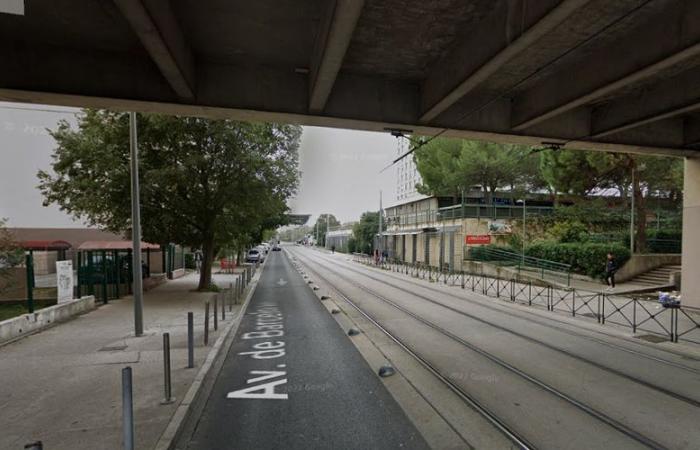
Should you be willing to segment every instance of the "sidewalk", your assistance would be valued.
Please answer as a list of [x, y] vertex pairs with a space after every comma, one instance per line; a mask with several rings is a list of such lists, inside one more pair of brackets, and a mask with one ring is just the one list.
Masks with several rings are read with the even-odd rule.
[[[0, 348], [0, 450], [21, 449], [27, 443], [42, 440], [45, 449], [121, 449], [121, 368], [131, 365], [133, 372], [136, 449], [152, 448], [164, 430], [221, 330], [237, 315], [240, 305], [234, 305], [232, 313], [226, 308], [226, 321], [219, 325], [219, 332], [213, 332], [213, 320], [210, 316], [209, 347], [203, 347], [204, 305], [207, 300], [213, 301], [215, 294], [194, 292], [198, 279], [196, 273], [168, 282], [144, 294], [144, 337], [134, 338], [133, 302], [131, 297], [113, 301], [92, 312]], [[172, 388], [176, 402], [162, 406], [163, 395], [162, 335], [169, 331], [171, 344]], [[195, 334], [195, 369], [187, 369], [187, 311], [194, 312]], [[235, 275], [214, 274], [214, 281], [222, 288], [235, 280]]]

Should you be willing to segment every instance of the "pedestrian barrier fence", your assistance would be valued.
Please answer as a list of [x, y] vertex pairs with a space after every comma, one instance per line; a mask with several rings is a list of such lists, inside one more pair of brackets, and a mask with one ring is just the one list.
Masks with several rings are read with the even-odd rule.
[[610, 323], [631, 329], [632, 333], [645, 333], [644, 338], [651, 340], [655, 338], [673, 342], [686, 341], [700, 344], [700, 315], [682, 306], [666, 307], [653, 301], [636, 297], [603, 292], [594, 292], [567, 287], [559, 287], [546, 282], [535, 282], [514, 277], [509, 279], [465, 271], [440, 271], [433, 267], [420, 263], [413, 264], [396, 261], [377, 261], [370, 255], [353, 253], [353, 261], [367, 265], [448, 286], [457, 286], [489, 297], [540, 308], [553, 312], [563, 313], [586, 320], [595, 321], [602, 325]]

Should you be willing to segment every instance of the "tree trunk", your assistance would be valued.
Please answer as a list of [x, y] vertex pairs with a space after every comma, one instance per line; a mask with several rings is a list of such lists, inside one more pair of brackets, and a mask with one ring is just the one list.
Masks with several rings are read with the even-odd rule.
[[198, 290], [207, 290], [211, 287], [212, 273], [212, 265], [214, 257], [214, 249], [213, 236], [207, 236], [202, 247], [202, 263], [198, 288]]

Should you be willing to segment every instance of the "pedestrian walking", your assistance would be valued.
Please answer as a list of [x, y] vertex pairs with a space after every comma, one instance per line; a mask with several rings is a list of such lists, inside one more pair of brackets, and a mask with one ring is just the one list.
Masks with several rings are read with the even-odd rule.
[[605, 280], [608, 287], [608, 291], [615, 288], [615, 273], [618, 269], [616, 260], [612, 253], [608, 253], [605, 268]]
[[201, 251], [197, 250], [196, 250], [194, 254], [195, 264], [197, 273], [201, 273], [202, 263], [202, 255]]

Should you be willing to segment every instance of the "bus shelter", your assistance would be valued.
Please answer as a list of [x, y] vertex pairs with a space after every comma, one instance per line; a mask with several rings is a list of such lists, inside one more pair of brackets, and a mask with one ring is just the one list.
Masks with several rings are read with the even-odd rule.
[[[115, 299], [132, 293], [133, 272], [132, 267], [132, 259], [133, 247], [131, 241], [87, 241], [79, 246], [77, 254], [77, 296], [88, 295], [95, 295], [96, 299], [101, 299], [103, 303], [107, 303], [109, 299]], [[151, 277], [152, 259], [152, 253], [161, 252], [160, 245], [142, 242], [141, 249], [142, 274], [145, 279]], [[157, 260], [161, 259], [159, 255]]]

